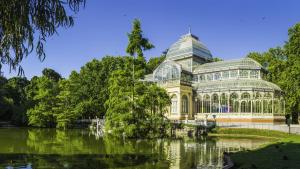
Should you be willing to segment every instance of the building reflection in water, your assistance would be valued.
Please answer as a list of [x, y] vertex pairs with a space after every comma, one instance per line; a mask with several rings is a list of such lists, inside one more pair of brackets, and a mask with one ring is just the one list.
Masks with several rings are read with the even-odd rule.
[[239, 138], [240, 139], [228, 138], [205, 138], [196, 141], [194, 140], [178, 140], [169, 142], [165, 142], [165, 152], [170, 163], [170, 169], [177, 169], [189, 167], [190, 168], [204, 169], [205, 168], [222, 168], [223, 164], [223, 152], [232, 152], [241, 151], [247, 149], [253, 149], [258, 147], [266, 142], [266, 140], [249, 139], [245, 139]]

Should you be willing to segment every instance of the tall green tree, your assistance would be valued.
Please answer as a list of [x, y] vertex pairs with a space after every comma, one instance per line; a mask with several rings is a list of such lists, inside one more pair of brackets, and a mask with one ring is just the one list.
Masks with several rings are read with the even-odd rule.
[[80, 112], [82, 118], [89, 118], [101, 117], [105, 115], [106, 109], [104, 105], [106, 100], [108, 99], [109, 92], [108, 91], [108, 80], [112, 72], [115, 70], [121, 69], [124, 65], [126, 57], [117, 57], [107, 56], [99, 60], [95, 59], [85, 64], [81, 69], [79, 73], [73, 72], [69, 78], [70, 83], [72, 86], [72, 90], [71, 92], [75, 99], [77, 103], [74, 108], [78, 112]]
[[29, 125], [39, 127], [56, 127], [57, 121], [56, 117], [58, 112], [57, 112], [55, 108], [56, 108], [58, 102], [58, 98], [57, 97], [60, 91], [59, 88], [58, 82], [57, 82], [52, 79], [44, 75], [40, 77], [34, 77], [26, 89], [26, 91], [28, 99], [32, 100], [31, 106], [33, 106], [27, 110], [27, 114], [29, 122]]
[[266, 78], [267, 80], [279, 85], [284, 92], [284, 94], [286, 105], [286, 112], [292, 115], [293, 123], [298, 123], [298, 118], [300, 110], [300, 25], [299, 23], [294, 26], [290, 28], [288, 32], [289, 38], [283, 47], [271, 48], [266, 52], [262, 53], [253, 52], [247, 56], [254, 59], [263, 65], [268, 71]]
[[45, 70], [44, 68], [42, 72], [43, 76], [44, 76], [56, 82], [57, 82], [61, 79], [62, 79], [61, 75], [54, 70], [49, 68], [45, 68]]
[[58, 128], [66, 128], [71, 127], [72, 122], [76, 120], [77, 120], [80, 115], [80, 112], [76, 111], [76, 107], [77, 103], [76, 97], [74, 97], [74, 86], [72, 85], [70, 80], [66, 80], [64, 79], [59, 81], [58, 85], [59, 89], [59, 94], [56, 96], [57, 102], [53, 108], [54, 112], [55, 112], [56, 116], [55, 115], [57, 125], [55, 126]]
[[108, 107], [106, 115], [106, 130], [113, 135], [118, 137], [124, 135], [128, 137], [135, 138], [148, 138], [165, 136], [169, 127], [169, 122], [165, 116], [167, 106], [170, 104], [170, 99], [168, 95], [164, 89], [158, 87], [154, 84], [149, 84], [138, 81], [135, 86], [134, 90], [136, 103], [135, 101], [134, 112], [133, 114], [132, 109], [132, 89], [130, 86], [133, 82], [130, 69], [115, 70], [109, 80], [109, 99], [107, 100], [106, 105]]
[[23, 73], [23, 70], [19, 63], [34, 50], [41, 61], [46, 57], [44, 48], [47, 38], [57, 33], [58, 28], [65, 27], [63, 28], [68, 28], [74, 25], [74, 18], [73, 14], [78, 12], [81, 6], [85, 5], [85, 0], [13, 0], [5, 1], [0, 1], [0, 64], [8, 64], [11, 69], [16, 70], [18, 67], [19, 73]]
[[13, 105], [11, 105], [11, 107], [10, 111], [11, 117], [10, 119], [13, 124], [20, 125], [25, 125], [27, 124], [27, 120], [26, 111], [28, 107], [28, 101], [26, 95], [25, 89], [29, 82], [25, 77], [14, 77], [9, 79], [6, 85], [6, 88], [9, 99], [10, 97], [13, 101]]
[[283, 74], [282, 76], [283, 80], [282, 86], [286, 93], [287, 107], [287, 111], [291, 112], [294, 122], [296, 122], [298, 118], [300, 111], [300, 23], [299, 23], [290, 28], [288, 32], [289, 38], [284, 47], [285, 48], [286, 56], [287, 56], [286, 69]]
[[[154, 46], [154, 45], [150, 43], [148, 39], [144, 37], [143, 32], [141, 28], [141, 24], [139, 20], [137, 19], [136, 18], [133, 22], [132, 32], [128, 33], [128, 45], [126, 49], [126, 51], [129, 55], [134, 57], [135, 59], [137, 56], [137, 60], [134, 59], [133, 66], [133, 79], [135, 79], [135, 73], [136, 75], [137, 73], [136, 78], [141, 78], [145, 73], [145, 67], [146, 61], [144, 57], [143, 51], [149, 50], [155, 47]], [[136, 65], [136, 69], [135, 67]], [[135, 72], [136, 70], [136, 74]]]

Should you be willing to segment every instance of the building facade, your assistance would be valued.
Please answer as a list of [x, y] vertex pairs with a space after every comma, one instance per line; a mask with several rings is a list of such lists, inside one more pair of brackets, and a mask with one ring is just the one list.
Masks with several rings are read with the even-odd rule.
[[187, 119], [202, 119], [215, 120], [220, 123], [254, 122], [261, 123], [275, 123], [284, 121], [285, 107], [282, 90], [276, 85], [265, 80], [266, 71], [261, 64], [250, 58], [244, 58], [233, 60], [213, 62], [213, 58], [211, 53], [205, 45], [194, 35], [189, 33], [184, 35], [170, 47], [167, 53], [165, 61], [158, 66], [152, 74], [146, 75], [145, 80], [154, 82], [166, 89], [171, 98], [171, 105], [167, 114], [168, 118], [174, 120]]

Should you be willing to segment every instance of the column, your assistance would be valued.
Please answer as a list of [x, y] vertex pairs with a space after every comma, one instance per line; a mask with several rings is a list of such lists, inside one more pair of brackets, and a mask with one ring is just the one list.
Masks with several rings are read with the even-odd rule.
[[210, 95], [210, 115], [212, 111], [211, 112], [212, 108], [211, 104], [212, 102], [212, 95]]
[[221, 102], [220, 104], [221, 97], [219, 93], [218, 95], [218, 110], [219, 114], [220, 112]]
[[262, 99], [261, 102], [261, 111], [262, 115], [264, 113], [263, 109], [264, 111], [264, 99]]
[[250, 107], [251, 113], [252, 115], [253, 113], [253, 108], [252, 110], [253, 105], [252, 107], [253, 101], [253, 91], [251, 96], [250, 94], [250, 99], [251, 105], [250, 103], [251, 109]]
[[239, 115], [241, 112], [241, 100], [240, 102], [241, 98], [241, 93], [239, 91], [238, 96], [238, 107]]
[[252, 106], [253, 102], [252, 104], [252, 99], [250, 100], [251, 104], [251, 114], [253, 114]]
[[272, 115], [274, 115], [274, 93], [272, 93]]
[[229, 91], [228, 95], [227, 99], [228, 97], [227, 104], [227, 110], [228, 108], [227, 112], [229, 113], [230, 112], [229, 108], [230, 110], [229, 106], [230, 108], [230, 93]]

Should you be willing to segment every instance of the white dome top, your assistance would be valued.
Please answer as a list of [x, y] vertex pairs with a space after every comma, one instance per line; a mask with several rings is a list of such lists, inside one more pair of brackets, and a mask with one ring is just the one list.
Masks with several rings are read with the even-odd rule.
[[205, 45], [200, 41], [199, 41], [198, 37], [190, 33], [187, 34], [182, 36], [181, 37], [178, 41], [173, 44], [172, 44], [167, 53], [166, 58], [166, 59], [173, 60], [181, 59], [182, 58], [194, 56], [202, 58], [207, 60], [211, 60], [212, 59], [212, 55], [211, 53]]

